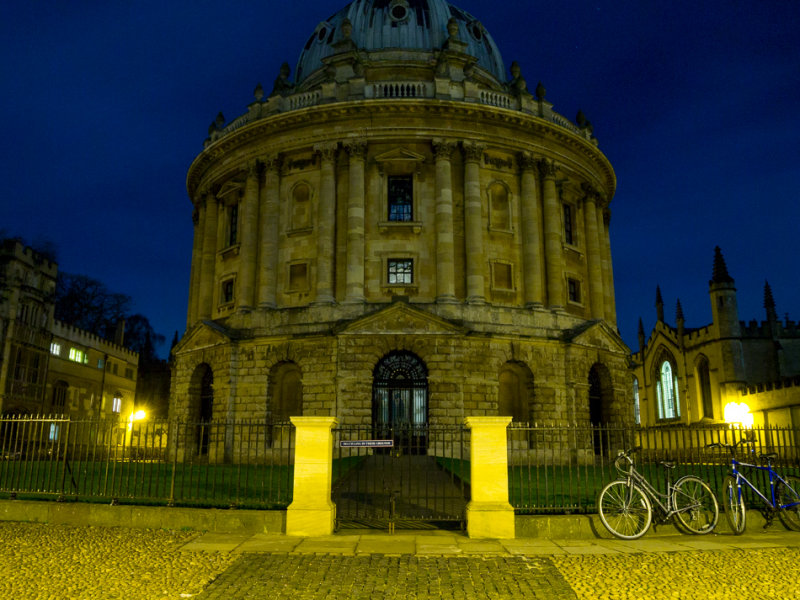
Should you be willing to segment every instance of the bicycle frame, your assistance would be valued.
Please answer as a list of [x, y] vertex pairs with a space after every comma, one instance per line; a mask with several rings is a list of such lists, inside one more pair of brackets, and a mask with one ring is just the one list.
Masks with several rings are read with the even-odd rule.
[[[677, 512], [671, 505], [672, 492], [675, 486], [667, 473], [667, 493], [661, 493], [641, 474], [632, 465], [628, 476], [628, 485], [634, 484], [638, 486], [647, 494], [649, 498], [662, 512], [668, 518]], [[662, 498], [666, 500], [666, 505], [661, 502]]]
[[[797, 506], [800, 502], [793, 502], [783, 505], [776, 504], [775, 489], [776, 483], [781, 482], [790, 489], [794, 489], [769, 465], [765, 466], [742, 462], [733, 457], [731, 458], [732, 474], [735, 478], [737, 486], [738, 501], [742, 499], [742, 481], [761, 499], [761, 501], [774, 510], [780, 510]], [[771, 499], [769, 499], [756, 487], [750, 482], [744, 474], [740, 472], [738, 467], [754, 469], [767, 472], [769, 477], [770, 491]], [[793, 490], [799, 492], [800, 490]]]

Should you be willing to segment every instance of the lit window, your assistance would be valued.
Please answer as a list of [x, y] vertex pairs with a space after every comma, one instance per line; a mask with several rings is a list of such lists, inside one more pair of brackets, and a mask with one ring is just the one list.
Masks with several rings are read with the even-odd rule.
[[664, 361], [661, 366], [660, 373], [656, 386], [658, 405], [659, 419], [672, 419], [680, 417], [677, 375], [673, 373], [672, 366], [669, 361]]
[[49, 429], [49, 441], [54, 442], [58, 441], [60, 430], [60, 425], [52, 423]]
[[388, 267], [388, 284], [413, 284], [413, 259], [388, 259], [387, 263]]
[[639, 384], [638, 379], [634, 378], [633, 385], [634, 407], [634, 414], [635, 422], [637, 425], [641, 423], [640, 414], [640, 407]]
[[413, 183], [412, 176], [388, 176], [388, 220], [398, 222], [411, 222], [413, 217], [412, 211], [413, 189]]
[[112, 401], [112, 412], [118, 415], [121, 411], [121, 404], [122, 400], [120, 396], [115, 396]]
[[58, 356], [61, 352], [61, 344], [57, 342], [52, 342], [50, 348], [51, 354]]
[[75, 362], [83, 363], [84, 364], [88, 364], [88, 355], [85, 351], [72, 347], [74, 348], [70, 348], [69, 355], [69, 359]]

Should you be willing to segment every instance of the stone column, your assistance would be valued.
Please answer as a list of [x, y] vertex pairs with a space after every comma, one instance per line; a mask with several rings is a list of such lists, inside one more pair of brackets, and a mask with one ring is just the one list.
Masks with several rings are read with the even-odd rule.
[[205, 195], [203, 211], [205, 213], [202, 248], [202, 263], [199, 289], [200, 293], [198, 319], [210, 319], [212, 315], [215, 280], [215, 273], [217, 246], [218, 202], [214, 194], [209, 191]]
[[315, 145], [315, 151], [321, 155], [319, 205], [317, 248], [317, 287], [315, 304], [331, 304], [335, 303], [334, 288], [335, 230], [336, 189], [335, 170], [336, 156], [338, 144], [334, 143]]
[[541, 234], [540, 207], [534, 170], [536, 161], [529, 153], [522, 153], [518, 156], [521, 172], [520, 188], [521, 192], [521, 212], [524, 291], [526, 307], [531, 308], [543, 307], [544, 303], [543, 275], [544, 271], [543, 254], [541, 250], [543, 245]]
[[470, 438], [470, 470], [472, 497], [467, 506], [467, 530], [470, 538], [495, 538], [506, 539], [515, 537], [515, 523], [514, 510], [509, 501], [507, 447], [507, 429], [512, 417], [489, 417], [471, 416], [464, 419], [465, 425], [471, 429]]
[[193, 325], [198, 317], [198, 311], [201, 280], [202, 252], [205, 212], [201, 209], [202, 199], [194, 207], [192, 216], [193, 226], [193, 245], [191, 265], [187, 318], [187, 329]]
[[454, 267], [454, 244], [451, 158], [456, 143], [435, 138], [432, 143], [435, 156], [436, 185], [435, 198], [436, 261], [436, 302], [451, 303], [456, 303], [454, 281], [455, 276]]
[[485, 146], [474, 143], [463, 143], [464, 158], [464, 205], [467, 302], [471, 304], [485, 304], [485, 261], [483, 245], [483, 231], [482, 204], [480, 180], [480, 162], [484, 152]]
[[605, 317], [607, 321], [613, 325], [616, 325], [616, 312], [610, 242], [610, 214], [606, 210], [601, 208], [598, 212], [598, 226], [600, 242], [600, 250], [602, 257], [602, 269], [604, 285]]
[[584, 219], [587, 243], [586, 247], [590, 308], [592, 319], [603, 319], [605, 315], [604, 282], [602, 263], [602, 257], [598, 233], [598, 221], [596, 205], [596, 191], [588, 185], [585, 189], [586, 195], [584, 201]]
[[319, 536], [332, 534], [334, 529], [335, 507], [331, 499], [333, 439], [332, 430], [339, 422], [333, 417], [290, 417], [292, 424], [296, 427], [293, 493], [293, 501], [286, 510], [286, 534], [294, 536]]
[[361, 303], [365, 302], [364, 289], [365, 270], [364, 265], [365, 243], [365, 159], [367, 147], [366, 141], [360, 140], [346, 141], [344, 145], [349, 155], [349, 189], [347, 209], [346, 284], [345, 303]]
[[255, 304], [255, 283], [257, 262], [258, 224], [258, 163], [253, 159], [247, 166], [247, 174], [242, 205], [242, 227], [240, 245], [240, 264], [238, 278], [238, 292], [236, 301], [238, 309], [243, 312], [251, 311]]
[[273, 155], [264, 158], [264, 183], [261, 196], [262, 216], [260, 220], [259, 274], [258, 295], [258, 303], [261, 308], [275, 308], [277, 304], [277, 279], [279, 238], [280, 167], [282, 158], [278, 155]]
[[563, 256], [560, 205], [555, 183], [556, 167], [555, 162], [548, 160], [541, 160], [539, 165], [543, 182], [544, 234], [548, 305], [551, 309], [559, 311], [565, 306], [563, 275]]

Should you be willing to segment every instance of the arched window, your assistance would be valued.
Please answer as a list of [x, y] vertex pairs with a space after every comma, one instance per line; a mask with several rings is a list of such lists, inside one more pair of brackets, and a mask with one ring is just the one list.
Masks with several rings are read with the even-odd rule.
[[428, 416], [427, 395], [427, 367], [415, 354], [405, 351], [393, 351], [382, 358], [375, 367], [373, 374], [373, 426], [377, 437], [394, 439], [398, 450], [416, 454], [425, 452], [427, 435], [425, 431]]
[[511, 416], [513, 422], [528, 422], [532, 420], [530, 414], [533, 386], [533, 376], [529, 368], [521, 363], [507, 362], [502, 367], [499, 374], [498, 409], [498, 416]]
[[674, 370], [672, 365], [669, 360], [664, 360], [660, 365], [656, 388], [657, 393], [658, 415], [658, 419], [675, 419], [680, 417], [680, 413], [677, 374]]
[[274, 366], [270, 372], [268, 393], [270, 398], [269, 415], [273, 423], [284, 423], [289, 422], [291, 416], [302, 416], [303, 401], [302, 378], [302, 373], [298, 365], [293, 362], [283, 362]]
[[713, 405], [712, 401], [710, 376], [708, 360], [703, 356], [697, 365], [697, 374], [699, 390], [700, 403], [702, 407], [704, 417], [709, 418], [713, 418]]
[[640, 404], [639, 383], [637, 378], [634, 378], [633, 383], [634, 410], [634, 417], [636, 425], [641, 424], [640, 408]]

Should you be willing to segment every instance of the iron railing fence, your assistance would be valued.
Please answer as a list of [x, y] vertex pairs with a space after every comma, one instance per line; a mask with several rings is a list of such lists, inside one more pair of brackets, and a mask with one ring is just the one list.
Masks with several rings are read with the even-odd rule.
[[[650, 428], [603, 426], [546, 426], [512, 423], [508, 430], [509, 500], [518, 513], [595, 513], [597, 496], [604, 485], [619, 476], [612, 464], [619, 450], [641, 447], [635, 456], [637, 469], [661, 490], [665, 489], [665, 471], [659, 461], [676, 462], [677, 466], [668, 473], [673, 481], [686, 473], [701, 476], [719, 495], [724, 477], [730, 472], [730, 454], [725, 448], [707, 448], [712, 443], [734, 444], [742, 440], [753, 442], [736, 448], [737, 459], [760, 465], [759, 454], [777, 453], [772, 463], [781, 474], [800, 474], [800, 429], [769, 427], [741, 429], [724, 426], [671, 426]], [[763, 471], [749, 470], [747, 477], [769, 494], [769, 483]], [[754, 505], [754, 498], [748, 497], [747, 502]]]
[[180, 420], [157, 420], [127, 421], [118, 419], [72, 420], [60, 417], [0, 417], [0, 493], [11, 497], [68, 499], [168, 505], [257, 508], [279, 508], [288, 506], [292, 498], [294, 449], [294, 428], [288, 423], [271, 423], [264, 420], [239, 420], [200, 422]]

